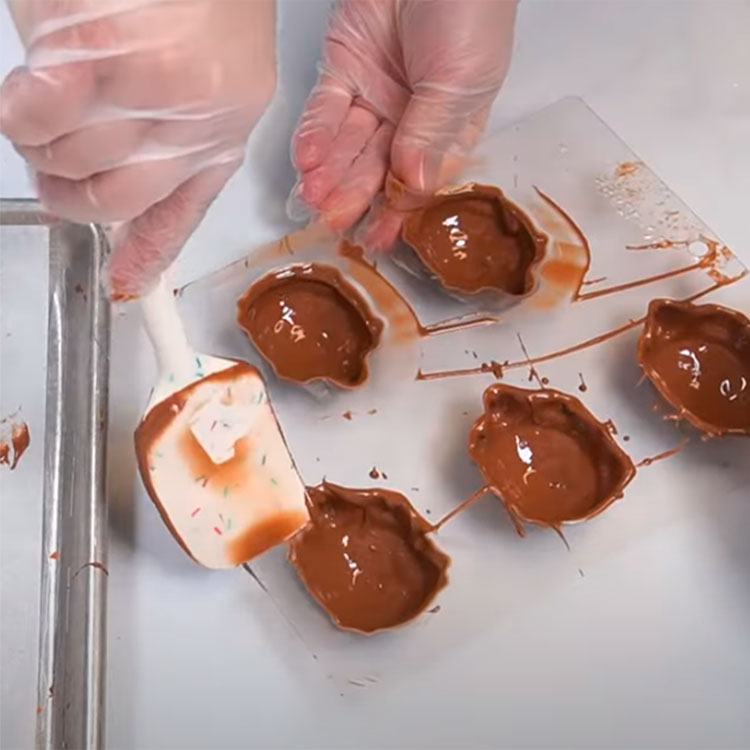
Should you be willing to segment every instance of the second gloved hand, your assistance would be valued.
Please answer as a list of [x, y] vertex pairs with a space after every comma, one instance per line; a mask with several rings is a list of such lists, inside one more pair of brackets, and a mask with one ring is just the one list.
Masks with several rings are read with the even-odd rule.
[[118, 222], [110, 268], [110, 283], [114, 297], [138, 296], [172, 262], [218, 192], [242, 162], [247, 137], [270, 100], [275, 86], [275, 0], [205, 2], [198, 0], [22, 0], [11, 7], [27, 50], [27, 66], [11, 72], [0, 90], [0, 127], [35, 170], [39, 197], [51, 212], [78, 222]]
[[358, 233], [358, 242], [377, 249], [390, 247], [399, 232], [403, 211], [418, 204], [458, 172], [483, 129], [492, 104], [504, 80], [510, 60], [516, 0], [340, 0], [335, 6], [326, 38], [318, 83], [311, 93], [293, 138], [292, 155], [300, 177], [289, 202], [293, 210], [298, 202], [318, 214], [333, 230], [345, 230], [358, 221], [385, 187]]

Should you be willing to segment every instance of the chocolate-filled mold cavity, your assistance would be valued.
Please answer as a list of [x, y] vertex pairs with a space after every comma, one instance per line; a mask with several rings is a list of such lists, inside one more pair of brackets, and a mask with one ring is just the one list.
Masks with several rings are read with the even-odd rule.
[[498, 495], [513, 518], [518, 522], [526, 521], [558, 528], [563, 523], [587, 520], [597, 515], [619, 497], [636, 472], [630, 459], [615, 442], [605, 424], [598, 421], [576, 397], [551, 389], [531, 390], [498, 384], [489, 387], [483, 395], [484, 413], [475, 423], [469, 436], [469, 453], [480, 469], [488, 486]]
[[409, 214], [403, 225], [402, 238], [411, 247], [422, 262], [440, 281], [449, 290], [470, 294], [493, 290], [519, 296], [531, 293], [535, 283], [533, 271], [545, 253], [547, 238], [537, 230], [529, 217], [497, 188], [478, 184], [465, 186], [437, 193], [426, 206]]
[[238, 302], [238, 323], [279, 377], [304, 384], [316, 380], [325, 380], [347, 389], [363, 384], [368, 375], [367, 358], [379, 343], [383, 329], [383, 322], [375, 317], [361, 295], [334, 267], [314, 263], [293, 265], [273, 272], [254, 282]]
[[740, 312], [713, 304], [698, 305], [664, 299], [651, 300], [646, 320], [638, 345], [638, 360], [644, 372], [664, 398], [678, 410], [679, 414], [701, 431], [715, 436], [732, 434], [750, 436], [750, 320]]
[[432, 528], [402, 494], [386, 489], [351, 489], [324, 482], [307, 490], [310, 522], [290, 540], [289, 559], [312, 596], [328, 613], [335, 624], [341, 628], [367, 634], [401, 625], [413, 619], [426, 609], [435, 596], [447, 583], [447, 569], [451, 560], [426, 535]]

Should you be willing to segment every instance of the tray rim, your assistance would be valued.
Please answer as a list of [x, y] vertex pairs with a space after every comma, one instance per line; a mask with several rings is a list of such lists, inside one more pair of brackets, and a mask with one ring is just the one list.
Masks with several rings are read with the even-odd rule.
[[[105, 709], [107, 504], [105, 495], [110, 312], [101, 281], [108, 245], [103, 229], [95, 225], [74, 225], [48, 214], [35, 199], [0, 198], [0, 227], [38, 226], [49, 228], [49, 274], [47, 364], [45, 418], [43, 504], [36, 731], [35, 746], [44, 749], [72, 747], [87, 750], [104, 746]], [[65, 366], [78, 362], [83, 354], [91, 365], [82, 379], [80, 370]], [[76, 294], [82, 281], [86, 281], [87, 295]], [[100, 564], [79, 563], [84, 558]], [[53, 692], [56, 683], [64, 689]], [[70, 240], [78, 246], [72, 251]], [[87, 259], [82, 248], [90, 251]], [[76, 439], [62, 439], [73, 434]]]

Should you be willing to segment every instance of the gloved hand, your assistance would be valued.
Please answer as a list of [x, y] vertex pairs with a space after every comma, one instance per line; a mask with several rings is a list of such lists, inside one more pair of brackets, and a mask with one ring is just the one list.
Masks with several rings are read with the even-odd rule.
[[355, 235], [357, 241], [372, 248], [388, 248], [397, 238], [404, 210], [415, 207], [458, 172], [483, 129], [492, 104], [504, 80], [510, 60], [516, 0], [340, 0], [335, 7], [327, 34], [318, 82], [308, 100], [292, 141], [292, 156], [300, 176], [289, 201], [290, 214], [296, 213], [300, 203], [319, 215], [333, 230], [345, 230], [358, 220], [385, 186], [385, 191]]
[[116, 230], [110, 266], [110, 286], [114, 297], [129, 297], [143, 292], [174, 259], [219, 191], [242, 162], [247, 137], [271, 98], [275, 83], [275, 0], [21, 0], [11, 7], [27, 50], [27, 67], [13, 70], [0, 89], [0, 127], [35, 170], [39, 197], [51, 212], [79, 222], [125, 222]]

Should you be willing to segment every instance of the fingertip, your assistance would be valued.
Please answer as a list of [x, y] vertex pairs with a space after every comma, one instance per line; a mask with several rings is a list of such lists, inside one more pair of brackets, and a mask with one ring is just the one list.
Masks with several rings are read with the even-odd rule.
[[200, 222], [214, 199], [240, 164], [236, 161], [207, 169], [191, 178], [168, 196], [150, 207], [142, 214], [118, 228], [109, 271], [110, 294], [123, 298], [138, 296], [148, 290], [175, 259], [186, 241]]
[[121, 226], [113, 237], [112, 244], [113, 248], [108, 265], [105, 270], [106, 285], [111, 299], [118, 301], [134, 299], [146, 292], [155, 282], [162, 270], [169, 265], [172, 254], [165, 245], [159, 247], [146, 235], [139, 231], [132, 221]]
[[301, 186], [299, 182], [291, 192], [287, 200], [286, 207], [287, 216], [294, 222], [305, 222], [312, 218], [313, 212], [308, 203], [306, 203], [301, 194]]
[[350, 190], [345, 193], [341, 190], [337, 190], [326, 199], [321, 208], [321, 217], [326, 226], [333, 231], [341, 232], [346, 230], [359, 220], [367, 209], [368, 199], [364, 197], [356, 190]]
[[321, 147], [319, 134], [311, 133], [298, 136], [295, 139], [293, 158], [294, 163], [298, 170], [303, 171], [308, 171], [318, 166], [323, 161], [323, 150]]
[[56, 204], [60, 189], [59, 178], [32, 170], [29, 175], [35, 192], [39, 201], [45, 209], [54, 214], [58, 212]]
[[323, 75], [311, 92], [292, 138], [292, 155], [294, 163], [299, 171], [307, 171], [320, 165], [327, 156], [330, 146], [349, 110], [352, 99], [351, 94], [336, 81], [327, 76]]
[[14, 68], [7, 75], [0, 86], [0, 132], [10, 137], [9, 128], [12, 128], [12, 120], [14, 89], [17, 85], [20, 68]]
[[[142, 290], [137, 284], [133, 284], [132, 279], [128, 274], [124, 273], [122, 267], [116, 262], [118, 255], [114, 254], [107, 257], [103, 266], [102, 281], [102, 285], [106, 295], [112, 302], [129, 302], [137, 299], [143, 294], [148, 292], [150, 288], [147, 284]], [[154, 285], [157, 279], [154, 279]]]
[[398, 239], [404, 218], [402, 213], [388, 208], [382, 204], [373, 207], [370, 213], [355, 232], [354, 238], [356, 243], [373, 252], [385, 252], [391, 250]]
[[322, 176], [316, 173], [310, 173], [301, 175], [300, 182], [300, 190], [299, 195], [306, 204], [314, 208], [318, 208], [326, 196], [325, 191], [325, 181]]

